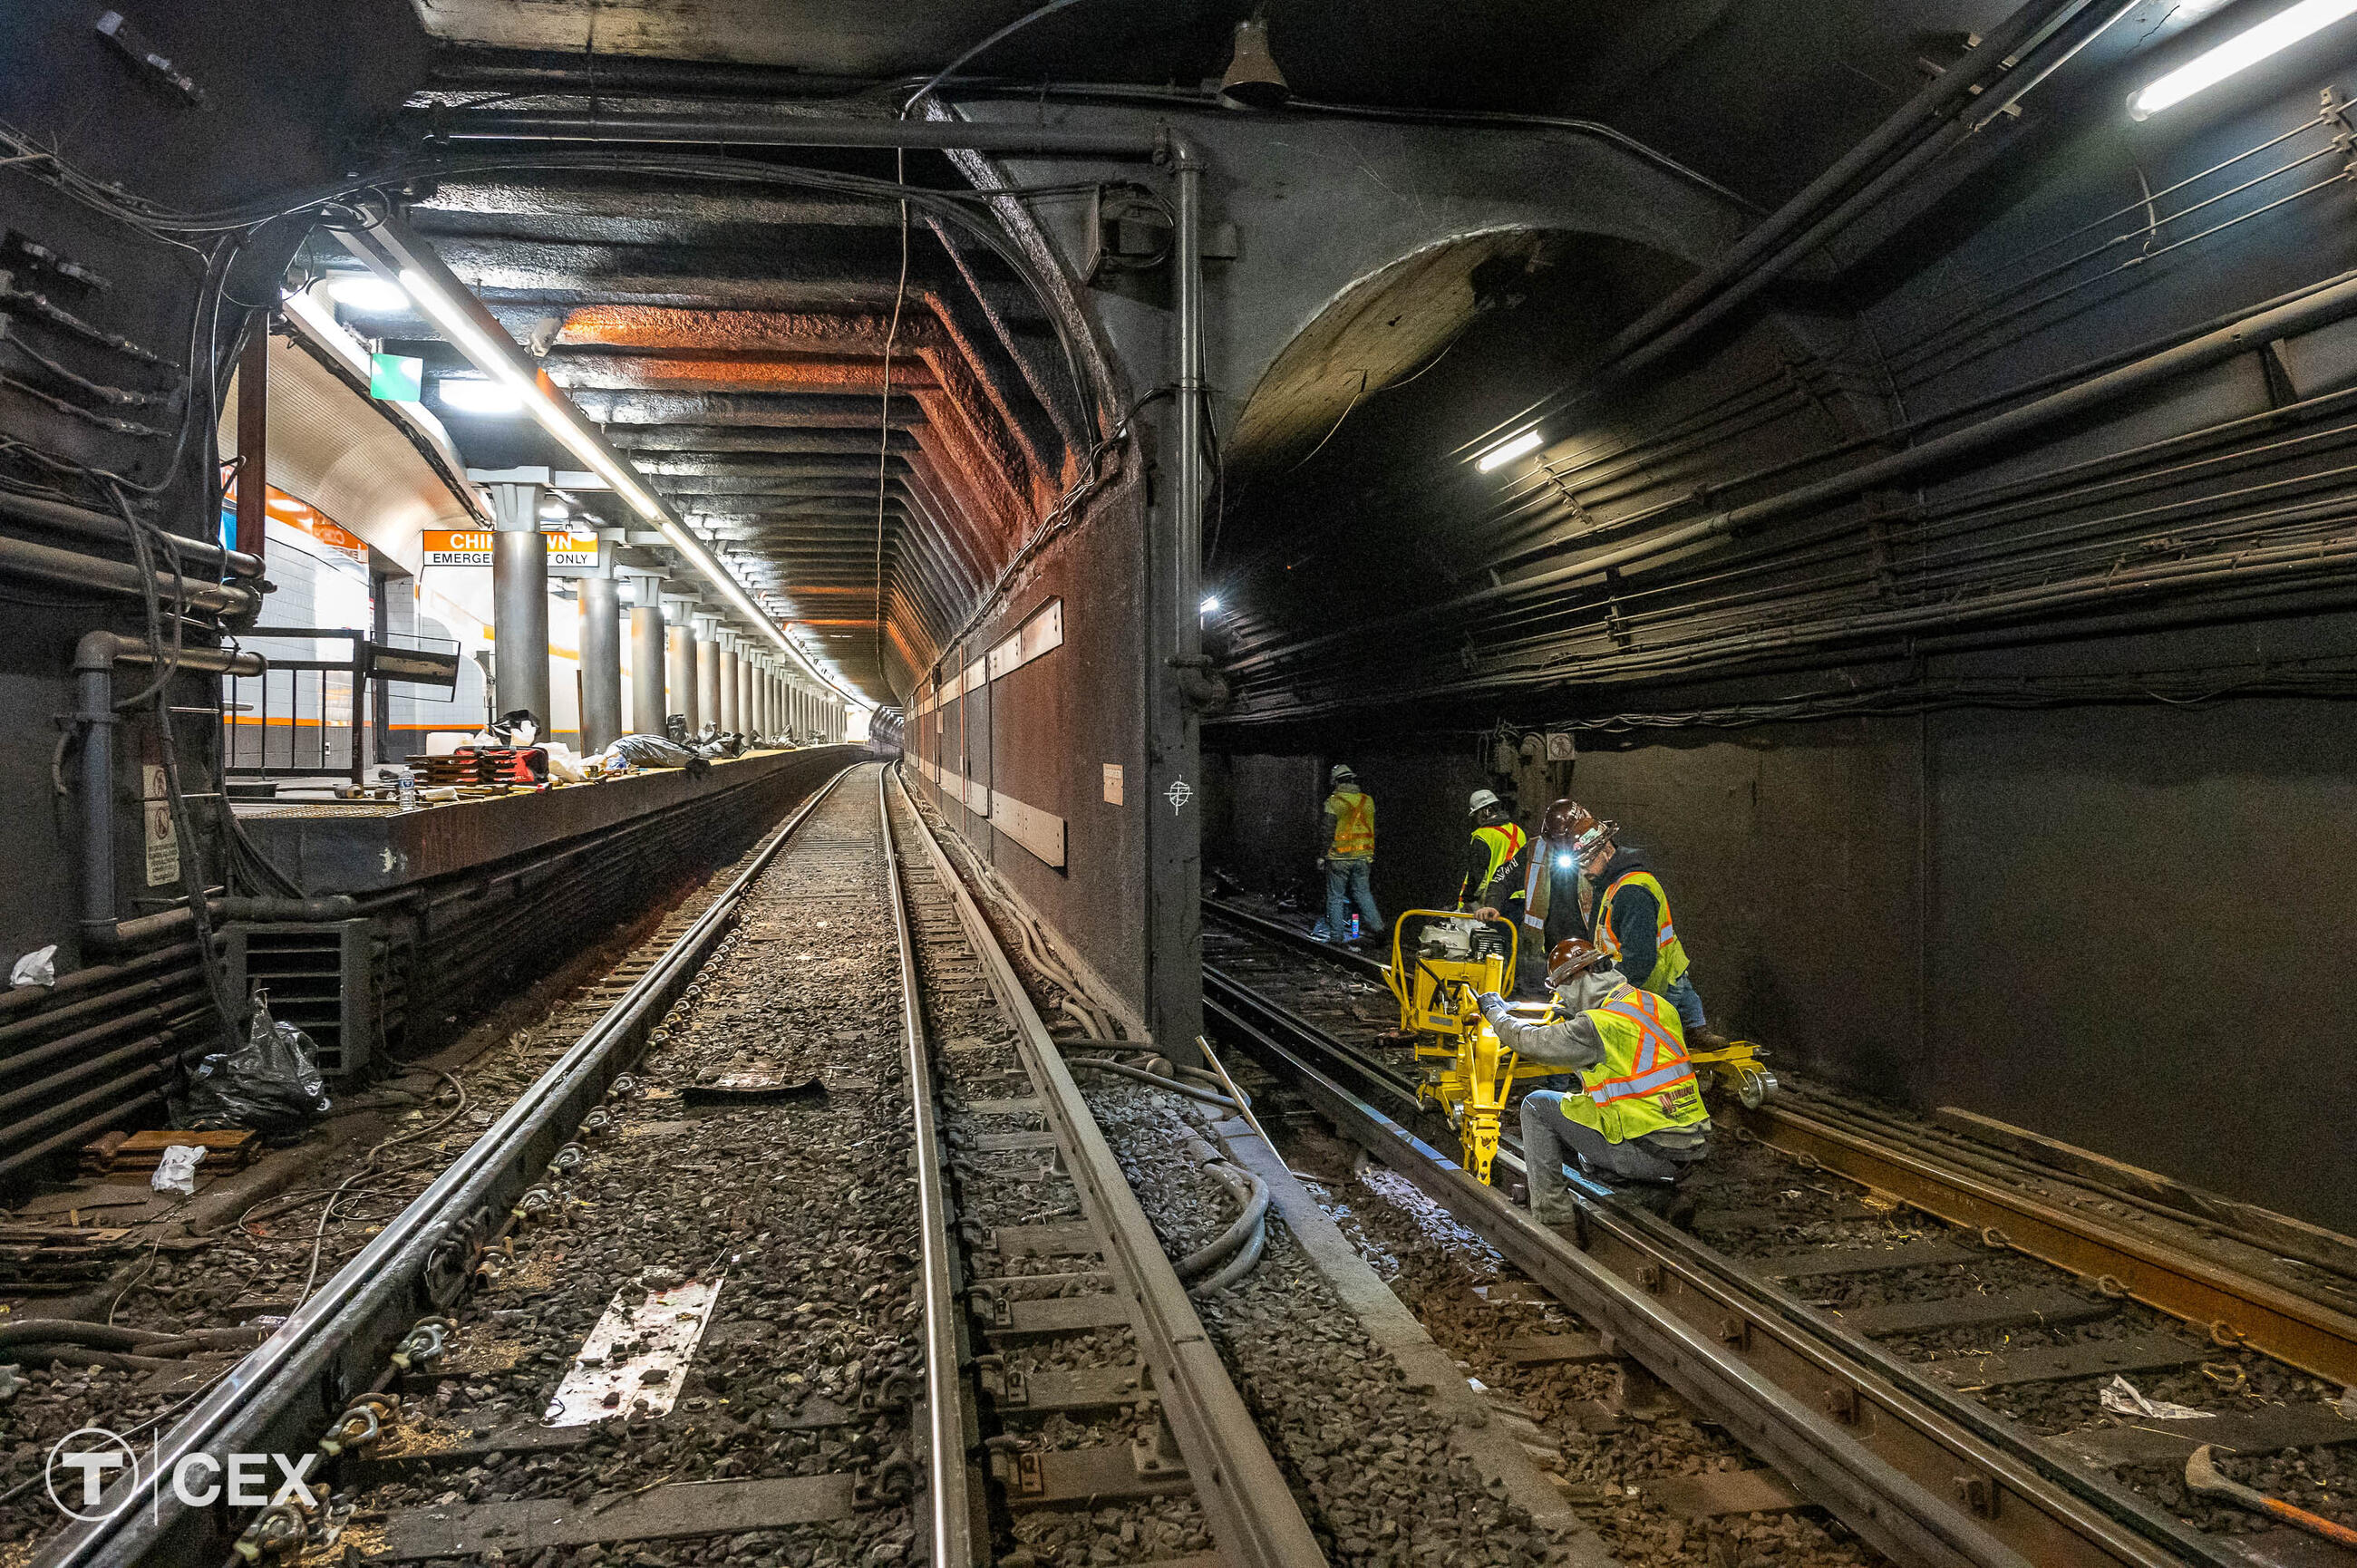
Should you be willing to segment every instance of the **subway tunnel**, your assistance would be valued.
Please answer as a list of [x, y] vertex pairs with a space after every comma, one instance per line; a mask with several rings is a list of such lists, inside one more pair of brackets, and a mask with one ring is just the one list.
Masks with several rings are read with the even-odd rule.
[[[2356, 21], [2344, 0], [1669, 0], [1541, 6], [409, 0], [23, 2], [0, 34], [0, 764], [13, 872], [0, 896], [0, 1418], [27, 1373], [0, 1542], [43, 1564], [344, 1551], [356, 1562], [2297, 1562], [2353, 1527], [2357, 1311], [2351, 973], [2357, 397]], [[417, 1434], [323, 1448], [344, 1504], [172, 1506], [172, 1455], [308, 1452], [337, 1421]], [[2087, 1434], [2199, 1419], [2233, 1378], [2235, 1406], [2228, 1472], [2323, 1524], [2236, 1514], [2173, 1447]], [[1054, 1335], [1131, 1334], [1135, 1429], [1100, 1449], [1039, 1434], [1041, 1410], [1123, 1410]], [[54, 1500], [65, 1416], [156, 1450], [105, 1517]], [[1375, 1406], [1254, 1335], [1317, 1310], [1398, 1362]], [[1919, 1267], [2029, 1316], [1942, 1304], [1835, 1352], [1760, 1348], [1938, 1294]], [[1538, 1029], [1600, 1040], [1584, 972], [1647, 1031], [1625, 1073], [1544, 1055]], [[1659, 1179], [1531, 1138], [1559, 1095], [1616, 1150], [1671, 1133]], [[1368, 1423], [1462, 1482], [1461, 1513], [1410, 1502], [1395, 1455], [1308, 1442]], [[1651, 1389], [1710, 1437], [1675, 1474], [1626, 1448]], [[1658, 1034], [1708, 1110], [1649, 1109]], [[1873, 1404], [1900, 1360], [1940, 1385], [1919, 1418]], [[1869, 1243], [1900, 1260], [1819, 1268], [1776, 1248]], [[1053, 1227], [1095, 1227], [1096, 1262], [1049, 1265]], [[677, 1203], [693, 1245], [609, 1227]], [[984, 1172], [1049, 1150], [1034, 1203]], [[1540, 1225], [1567, 1159], [1578, 1227]], [[1784, 1294], [1734, 1306], [1724, 1269]], [[1467, 1376], [1503, 1428], [1449, 1403]], [[2014, 1357], [1973, 1382], [1942, 1358]]]

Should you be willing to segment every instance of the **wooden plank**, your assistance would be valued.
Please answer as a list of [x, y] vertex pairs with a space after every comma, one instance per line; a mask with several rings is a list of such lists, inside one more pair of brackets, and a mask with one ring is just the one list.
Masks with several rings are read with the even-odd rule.
[[1076, 1256], [1100, 1253], [1101, 1246], [1094, 1229], [1086, 1223], [1074, 1222], [1028, 1226], [1001, 1227], [994, 1230], [993, 1245], [1003, 1258]]
[[1007, 1303], [1008, 1321], [986, 1326], [985, 1332], [994, 1337], [1074, 1333], [1130, 1325], [1132, 1318], [1128, 1297], [1112, 1293], [1100, 1293], [1092, 1294]]
[[1647, 1497], [1668, 1511], [1694, 1520], [1737, 1514], [1789, 1512], [1811, 1505], [1779, 1475], [1765, 1468], [1714, 1472], [1662, 1479], [1643, 1487]]
[[1146, 1386], [1142, 1366], [1131, 1365], [1066, 1369], [1048, 1368], [1023, 1374], [1010, 1369], [998, 1374], [999, 1385], [994, 1393], [1000, 1413], [1039, 1415], [1150, 1402], [1158, 1397]]
[[975, 1116], [1044, 1115], [1044, 1103], [1037, 1095], [1001, 1099], [977, 1099], [967, 1101], [966, 1109]]
[[2117, 1304], [2102, 1298], [2092, 1299], [2061, 1289], [2035, 1289], [1942, 1299], [1901, 1302], [1839, 1310], [1831, 1314], [1843, 1326], [1869, 1337], [1880, 1337], [1951, 1329], [2017, 1326], [2060, 1326], [2096, 1320], [2112, 1315]]
[[1572, 1362], [1602, 1362], [1619, 1359], [1617, 1354], [1604, 1348], [1598, 1337], [1585, 1332], [1511, 1338], [1496, 1343], [1495, 1352], [1519, 1365], [1530, 1366]]
[[1051, 1131], [1042, 1129], [978, 1134], [975, 1141], [975, 1151], [982, 1153], [996, 1153], [1054, 1149], [1060, 1145], [1057, 1134]]
[[1169, 1494], [1192, 1490], [1183, 1463], [1173, 1457], [1158, 1474], [1140, 1475], [1135, 1450], [1125, 1444], [1063, 1450], [1027, 1450], [1010, 1456], [1012, 1474], [1005, 1491], [1009, 1508], [1015, 1509], [1104, 1501]]
[[364, 1562], [400, 1562], [470, 1556], [495, 1549], [508, 1558], [526, 1558], [544, 1550], [601, 1543], [729, 1534], [847, 1518], [852, 1513], [853, 1477], [832, 1476], [664, 1485], [640, 1494], [613, 1493], [577, 1506], [565, 1498], [419, 1508], [394, 1514], [385, 1523], [382, 1542], [371, 1547], [362, 1528], [346, 1537], [360, 1546]]
[[2042, 1381], [2193, 1365], [2210, 1352], [2206, 1347], [2174, 1337], [2153, 1335], [2029, 1348], [1916, 1364], [1925, 1377], [1959, 1390], [1977, 1390]]
[[2071, 1460], [2098, 1469], [2148, 1464], [2181, 1465], [2199, 1444], [2215, 1444], [2222, 1453], [2263, 1453], [2357, 1442], [2357, 1420], [2343, 1416], [2332, 1403], [2310, 1402], [2220, 1414], [2210, 1419], [2170, 1422], [2145, 1421], [2121, 1426], [2083, 1429], [2041, 1439], [2045, 1446]]
[[1792, 1257], [1761, 1259], [1753, 1265], [1763, 1277], [1790, 1281], [1807, 1280], [1952, 1264], [1986, 1257], [1986, 1253], [1973, 1251], [1937, 1238], [1921, 1240], [1885, 1249], [1831, 1249]]

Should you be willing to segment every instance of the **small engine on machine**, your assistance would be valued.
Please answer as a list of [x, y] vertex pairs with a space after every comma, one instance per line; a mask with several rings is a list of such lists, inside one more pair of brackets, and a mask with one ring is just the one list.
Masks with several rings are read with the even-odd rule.
[[1517, 936], [1512, 923], [1442, 911], [1409, 910], [1394, 921], [1393, 956], [1386, 978], [1401, 1009], [1401, 1030], [1413, 1036], [1415, 1054], [1422, 1072], [1419, 1096], [1445, 1115], [1460, 1134], [1462, 1165], [1478, 1179], [1488, 1184], [1515, 1069], [1515, 1054], [1503, 1047], [1480, 1010], [1477, 999], [1484, 991], [1507, 994], [1513, 986]]

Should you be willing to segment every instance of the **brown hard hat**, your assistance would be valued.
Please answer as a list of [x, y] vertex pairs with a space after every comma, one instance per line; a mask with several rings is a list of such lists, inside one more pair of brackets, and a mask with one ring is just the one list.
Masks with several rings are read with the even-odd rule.
[[1570, 843], [1594, 825], [1596, 818], [1576, 800], [1564, 797], [1548, 805], [1542, 820], [1541, 834], [1552, 842]]
[[1548, 983], [1559, 986], [1607, 960], [1603, 951], [1583, 939], [1568, 938], [1555, 943], [1549, 954]]

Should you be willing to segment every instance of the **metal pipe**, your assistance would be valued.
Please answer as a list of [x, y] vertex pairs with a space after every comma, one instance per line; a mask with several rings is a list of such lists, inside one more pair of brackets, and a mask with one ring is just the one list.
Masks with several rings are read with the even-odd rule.
[[1189, 702], [1200, 707], [1210, 693], [1202, 669], [1200, 601], [1204, 503], [1205, 395], [1202, 331], [1203, 303], [1200, 264], [1202, 159], [1191, 143], [1175, 135], [1169, 139], [1169, 160], [1175, 171], [1177, 191], [1173, 252], [1177, 366], [1174, 471], [1173, 655], [1170, 662]]
[[[0, 574], [84, 589], [95, 589], [124, 596], [145, 599], [141, 571], [134, 564], [0, 536]], [[175, 605], [219, 615], [241, 615], [256, 608], [261, 601], [258, 590], [241, 585], [223, 584], [199, 577], [176, 578], [169, 571], [158, 571], [154, 576], [156, 591], [167, 607]]]
[[581, 659], [581, 690], [580, 742], [584, 753], [600, 751], [622, 733], [620, 651], [621, 648], [619, 585], [611, 577], [587, 577], [580, 580]]
[[[127, 542], [133, 534], [132, 525], [119, 516], [62, 502], [0, 490], [0, 516], [96, 540]], [[171, 534], [167, 548], [185, 564], [205, 567], [210, 575], [251, 579], [263, 575], [264, 563], [259, 555], [222, 548], [214, 542]]]
[[583, 114], [529, 111], [464, 111], [436, 117], [430, 129], [434, 137], [457, 141], [566, 141], [729, 145], [799, 147], [862, 147], [977, 151], [985, 153], [1150, 159], [1160, 152], [1160, 137], [1135, 130], [973, 123], [952, 120], [830, 119], [808, 118], [752, 124], [741, 120], [643, 114]]
[[1986, 36], [1968, 64], [1943, 72], [1817, 177], [1737, 242], [1723, 257], [1697, 274], [1612, 338], [1600, 356], [1608, 364], [1628, 356], [1732, 281], [1744, 277], [1775, 249], [1850, 185], [1968, 96], [1986, 79], [2018, 63], [2013, 53], [2035, 37], [2050, 19], [2062, 19], [2084, 6], [2088, 0], [2050, 0], [2021, 5]]
[[[80, 795], [82, 821], [81, 932], [86, 946], [116, 946], [114, 832], [114, 732], [117, 721], [113, 703], [113, 670], [118, 662], [155, 663], [156, 652], [142, 640], [95, 629], [78, 640], [73, 662], [77, 696], [75, 720], [82, 736]], [[208, 648], [184, 648], [178, 654], [178, 668], [188, 671], [257, 675], [266, 668], [260, 654]]]

